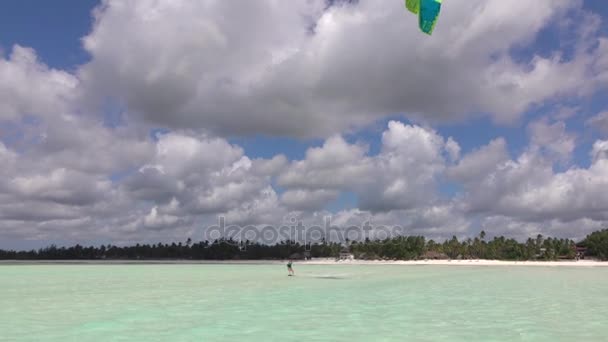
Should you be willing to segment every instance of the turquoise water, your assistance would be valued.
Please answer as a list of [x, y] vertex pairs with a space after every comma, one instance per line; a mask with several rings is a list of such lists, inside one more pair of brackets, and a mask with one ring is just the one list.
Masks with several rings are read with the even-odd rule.
[[9, 341], [406, 341], [605, 341], [608, 327], [608, 268], [497, 267], [372, 265], [366, 266], [344, 265], [316, 266], [295, 264], [296, 277], [289, 277], [283, 265], [0, 265], [0, 340]]

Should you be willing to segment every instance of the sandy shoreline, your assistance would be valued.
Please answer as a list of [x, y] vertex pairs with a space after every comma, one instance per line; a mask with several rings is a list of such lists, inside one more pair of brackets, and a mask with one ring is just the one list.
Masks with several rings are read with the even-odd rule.
[[512, 261], [490, 260], [472, 259], [474, 260], [397, 260], [393, 261], [373, 260], [350, 260], [336, 261], [333, 259], [323, 259], [321, 260], [313, 260], [302, 262], [306, 264], [317, 264], [322, 265], [343, 264], [366, 265], [432, 265], [455, 266], [560, 266], [593, 267], [597, 266], [604, 267], [608, 266], [608, 262], [589, 260], [581, 260], [577, 261], [573, 260], [563, 261]]
[[[546, 261], [512, 261], [490, 260], [390, 260], [343, 260], [337, 261], [332, 258], [319, 258], [310, 260], [295, 260], [293, 264], [318, 265], [419, 265], [462, 266], [542, 266], [557, 267], [561, 266], [574, 267], [608, 267], [608, 262], [590, 260]], [[285, 264], [284, 260], [0, 260], [0, 265], [72, 265], [76, 264], [89, 265], [115, 265], [126, 264], [133, 265], [140, 264], [144, 265], [149, 264], [191, 264], [220, 265], [224, 264], [247, 265], [260, 265]]]

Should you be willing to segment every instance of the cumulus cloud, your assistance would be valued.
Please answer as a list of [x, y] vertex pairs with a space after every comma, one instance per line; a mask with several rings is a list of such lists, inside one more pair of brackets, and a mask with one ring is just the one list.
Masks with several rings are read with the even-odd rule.
[[[322, 224], [325, 217], [331, 216], [333, 224], [343, 227], [350, 225], [399, 226], [408, 234], [421, 234], [435, 238], [446, 238], [452, 235], [465, 236], [479, 215], [483, 227], [505, 223], [504, 233], [519, 236], [538, 230], [548, 235], [553, 227], [567, 237], [566, 223], [585, 222], [584, 226], [570, 234], [578, 236], [608, 221], [608, 198], [603, 190], [608, 186], [608, 141], [597, 140], [589, 154], [592, 163], [588, 168], [572, 167], [562, 172], [555, 172], [553, 166], [556, 161], [536, 146], [550, 144], [563, 134], [540, 134], [546, 141], [531, 133], [529, 147], [515, 159], [511, 159], [505, 139], [499, 138], [454, 160], [456, 140], [444, 138], [432, 129], [391, 121], [381, 137], [382, 144], [377, 154], [371, 155], [365, 144], [348, 142], [339, 136], [329, 137], [322, 146], [309, 148], [304, 159], [287, 162], [282, 154], [270, 159], [250, 159], [240, 147], [229, 143], [224, 139], [185, 131], [168, 133], [146, 143], [153, 146], [151, 154], [126, 177], [113, 180], [103, 173], [77, 168], [78, 164], [68, 164], [62, 167], [60, 158], [47, 173], [36, 172], [48, 161], [41, 159], [38, 164], [27, 154], [21, 155], [0, 144], [0, 157], [6, 164], [0, 190], [1, 219], [4, 236], [48, 238], [60, 235], [64, 228], [71, 230], [68, 236], [74, 239], [95, 236], [125, 242], [194, 235], [221, 215], [230, 224], [280, 224], [288, 215], [296, 213], [300, 219], [311, 224]], [[344, 192], [351, 192], [358, 200], [357, 207], [330, 213], [324, 207]], [[439, 194], [438, 183], [443, 176], [463, 186], [463, 191], [449, 200]], [[549, 126], [541, 128], [566, 134], [561, 128]], [[279, 195], [274, 187], [274, 180], [284, 191]]]
[[529, 124], [528, 129], [531, 136], [531, 140], [532, 148], [536, 149], [540, 149], [561, 160], [569, 160], [574, 150], [576, 143], [574, 134], [566, 132], [566, 124], [562, 121], [560, 121], [550, 124], [546, 118], [541, 120], [536, 121]]
[[608, 159], [608, 141], [606, 140], [599, 140], [595, 142], [594, 142], [590, 155], [592, 160], [594, 163], [599, 162], [599, 161]]
[[590, 118], [586, 121], [586, 124], [590, 127], [606, 135], [608, 135], [608, 111], [604, 111]]
[[125, 180], [124, 187], [135, 198], [153, 202], [159, 205], [172, 204], [167, 208], [155, 208], [148, 214], [149, 222], [169, 223], [168, 228], [178, 220], [157, 220], [164, 214], [192, 216], [208, 214], [229, 213], [234, 220], [238, 217], [239, 222], [247, 221], [256, 222], [270, 210], [278, 210], [278, 201], [275, 191], [270, 185], [270, 178], [284, 162], [284, 158], [279, 156], [269, 160], [252, 160], [245, 155], [240, 147], [230, 144], [224, 139], [181, 133], [169, 133], [161, 136], [156, 144], [156, 152], [149, 162]]
[[9, 186], [15, 196], [21, 196], [32, 199], [48, 200], [53, 202], [76, 205], [85, 205], [101, 199], [111, 190], [110, 180], [104, 179], [96, 179], [88, 175], [71, 170], [61, 168], [53, 170], [48, 174], [40, 174], [25, 176], [17, 176], [12, 179]]
[[3, 166], [4, 167], [0, 168], [0, 173], [8, 173], [15, 165], [17, 158], [17, 154], [13, 151], [9, 149], [1, 142], [0, 143], [0, 162]]
[[60, 113], [67, 110], [67, 104], [74, 100], [79, 82], [75, 76], [62, 70], [51, 69], [39, 61], [37, 55], [33, 49], [15, 45], [6, 60], [0, 53], [0, 121], [17, 119], [24, 115], [43, 116]]
[[[373, 212], [357, 208], [341, 210], [334, 213], [323, 211], [319, 211], [312, 214], [300, 214], [297, 218], [302, 221], [305, 227], [327, 227], [331, 233], [338, 229], [344, 233], [349, 231], [360, 238], [366, 234], [371, 238], [384, 238], [389, 236], [388, 234], [419, 235], [434, 239], [445, 239], [456, 235], [461, 237], [466, 236], [472, 226], [470, 220], [464, 216], [463, 212], [452, 203], [438, 203], [433, 205], [422, 206], [414, 209], [402, 210], [393, 210], [389, 212]], [[359, 229], [350, 229], [358, 226]], [[354, 236], [349, 238], [354, 239]]]
[[451, 160], [454, 161], [458, 160], [460, 156], [461, 146], [451, 137], [450, 136], [446, 142], [446, 144], [445, 148], [449, 155]]
[[314, 197], [322, 194], [317, 190], [337, 190], [357, 193], [360, 209], [382, 211], [414, 207], [421, 203], [431, 202], [435, 197], [436, 178], [444, 167], [446, 149], [454, 150], [454, 142], [446, 146], [446, 141], [433, 130], [406, 124], [392, 120], [388, 125], [388, 129], [382, 135], [382, 149], [378, 155], [371, 156], [367, 154], [367, 149], [362, 144], [350, 144], [338, 136], [329, 138], [323, 146], [309, 149], [304, 160], [295, 161], [279, 176], [278, 184], [289, 189], [304, 189], [317, 191], [300, 191], [287, 194], [290, 200], [294, 200], [297, 194], [300, 201], [307, 195]]
[[455, 165], [447, 171], [448, 176], [457, 181], [464, 183], [473, 183], [489, 173], [500, 165], [505, 163], [509, 158], [506, 142], [504, 138], [498, 138], [493, 140], [488, 144], [469, 153], [462, 158], [457, 165]]
[[356, 182], [370, 182], [374, 181], [367, 176], [371, 167], [365, 157], [367, 150], [366, 146], [348, 143], [340, 136], [333, 136], [326, 140], [322, 146], [307, 149], [305, 160], [295, 161], [280, 175], [278, 181], [279, 185], [291, 188], [318, 188], [343, 189]]
[[281, 195], [281, 202], [293, 210], [301, 210], [314, 211], [323, 209], [331, 201], [336, 199], [339, 195], [339, 191], [333, 190], [320, 189], [312, 190], [296, 189], [294, 190], [289, 190]]
[[[191, 233], [197, 229], [196, 224], [221, 214], [233, 223], [253, 223], [274, 221], [286, 213], [270, 183], [271, 179], [286, 163], [284, 156], [267, 159], [249, 159], [240, 147], [229, 144], [226, 140], [186, 132], [178, 133], [173, 132], [160, 136], [156, 142], [139, 140], [133, 137], [120, 141], [121, 134], [110, 130], [109, 136], [127, 147], [124, 152], [128, 156], [136, 155], [139, 144], [145, 145], [143, 157], [125, 165], [112, 159], [109, 163], [123, 168], [102, 167], [106, 151], [95, 149], [105, 144], [70, 144], [69, 148], [81, 153], [92, 152], [101, 157], [99, 169], [91, 168], [85, 163], [74, 163], [62, 158], [38, 158], [38, 150], [35, 146], [20, 155], [0, 143], [0, 157], [6, 167], [2, 169], [3, 177], [0, 183], [0, 226], [4, 235], [17, 236], [49, 236], [52, 227], [58, 228], [57, 236], [61, 235], [60, 222], [82, 222], [81, 233], [72, 236], [89, 236], [114, 240], [131, 241], [150, 236], [174, 236], [177, 231]], [[111, 179], [108, 170], [119, 171], [126, 167], [126, 176]], [[109, 154], [117, 159], [125, 158], [118, 149]], [[32, 226], [47, 233], [31, 235]], [[89, 135], [105, 128], [95, 126], [92, 130], [85, 130]], [[94, 159], [95, 155], [82, 157]], [[81, 132], [73, 132], [72, 138]], [[29, 222], [29, 228], [23, 228]]]
[[126, 104], [131, 113], [155, 124], [173, 128], [196, 127], [228, 134], [262, 134], [322, 137], [365, 124], [384, 116], [402, 113], [432, 121], [461, 119], [474, 112], [488, 113], [499, 122], [511, 122], [532, 106], [555, 97], [585, 95], [603, 80], [607, 68], [601, 53], [607, 45], [592, 34], [599, 26], [597, 17], [581, 14], [588, 24], [576, 42], [574, 58], [564, 59], [558, 53], [522, 60], [511, 57], [511, 49], [530, 43], [543, 28], [553, 21], [564, 22], [569, 13], [582, 13], [580, 2], [547, 0], [530, 3], [471, 1], [444, 4], [441, 20], [432, 39], [418, 34], [414, 17], [408, 16], [402, 3], [366, 1], [327, 7], [323, 0], [284, 4], [276, 1], [258, 1], [249, 4], [214, 2], [136, 2], [107, 1], [97, 10], [93, 29], [83, 42], [93, 60], [78, 71], [90, 96], [111, 94]]
[[[494, 158], [494, 153], [485, 153], [499, 145], [494, 141], [485, 147], [464, 157], [461, 163], [450, 171], [462, 181], [466, 191], [466, 198], [463, 203], [467, 211], [508, 217], [530, 222], [544, 221], [549, 218], [566, 222], [587, 218], [601, 222], [608, 220], [608, 198], [604, 190], [608, 184], [608, 161], [605, 157], [606, 141], [599, 141], [595, 143], [591, 152], [592, 162], [589, 168], [572, 167], [562, 172], [555, 172], [551, 160], [542, 156], [539, 152], [531, 148], [522, 153], [516, 160], [506, 159], [502, 156], [499, 161], [489, 159]], [[461, 178], [466, 174], [476, 174], [471, 179]], [[499, 151], [505, 147], [499, 146]]]
[[20, 149], [26, 153], [27, 158], [23, 158], [23, 163], [27, 159], [34, 163], [47, 165], [50, 169], [54, 165], [90, 173], [106, 175], [130, 169], [139, 165], [150, 158], [154, 147], [149, 138], [129, 125], [114, 129], [106, 127], [98, 120], [71, 114], [66, 114], [41, 121], [33, 125], [29, 125], [22, 128], [22, 134], [27, 138], [20, 141]]
[[[544, 0], [531, 3], [475, 0], [445, 3], [433, 37], [418, 33], [414, 16], [408, 15], [402, 3], [366, 0], [328, 4], [323, 0], [289, 2], [270, 0], [241, 3], [214, 1], [104, 1], [95, 11], [93, 27], [82, 43], [92, 59], [72, 72], [47, 67], [34, 50], [16, 44], [0, 62], [0, 237], [14, 239], [132, 242], [179, 239], [196, 234], [222, 216], [231, 224], [277, 224], [292, 215], [310, 224], [320, 224], [329, 215], [338, 226], [365, 224], [400, 225], [407, 233], [439, 238], [465, 235], [474, 228], [520, 237], [538, 233], [577, 237], [608, 223], [608, 140], [596, 140], [590, 149], [587, 168], [572, 163], [580, 136], [566, 127], [582, 108], [565, 101], [597, 94], [608, 85], [608, 39], [599, 35], [600, 17], [584, 12], [580, 1]], [[530, 141], [517, 156], [504, 137], [497, 137], [481, 147], [442, 134], [432, 125], [484, 115], [499, 123], [516, 123], [529, 109], [549, 103], [559, 108], [554, 115], [524, 123]], [[302, 159], [282, 154], [256, 159], [229, 139], [245, 135], [268, 135], [322, 138], [322, 144], [309, 147]], [[577, 38], [560, 41], [560, 49], [517, 54], [513, 51], [531, 45], [543, 30], [555, 24]], [[379, 143], [347, 138], [354, 128], [401, 114], [417, 124], [391, 120], [379, 137]], [[586, 120], [587, 125], [602, 134], [608, 131], [605, 111]], [[121, 107], [121, 122], [107, 122], [103, 105], [108, 101]], [[355, 207], [328, 211], [346, 192], [356, 200]], [[445, 182], [456, 184], [456, 192], [445, 191]], [[155, 128], [168, 128], [164, 134], [149, 135]]]

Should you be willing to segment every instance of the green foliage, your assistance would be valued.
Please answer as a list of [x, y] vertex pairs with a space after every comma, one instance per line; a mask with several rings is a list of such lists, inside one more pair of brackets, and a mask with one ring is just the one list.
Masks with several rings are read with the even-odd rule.
[[594, 232], [589, 235], [582, 241], [580, 245], [586, 247], [590, 256], [594, 256], [602, 260], [608, 260], [608, 229], [602, 229], [604, 230]]

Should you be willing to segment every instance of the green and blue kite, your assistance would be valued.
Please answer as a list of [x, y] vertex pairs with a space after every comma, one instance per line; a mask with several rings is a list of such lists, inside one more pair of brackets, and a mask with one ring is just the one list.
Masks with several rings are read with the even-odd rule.
[[419, 20], [419, 26], [422, 31], [427, 34], [431, 35], [437, 21], [439, 14], [441, 6], [442, 0], [405, 0], [406, 7], [411, 13], [418, 14]]

